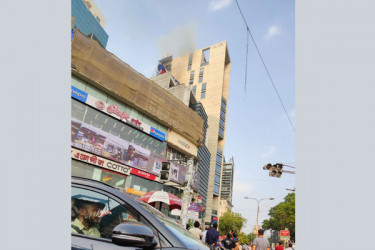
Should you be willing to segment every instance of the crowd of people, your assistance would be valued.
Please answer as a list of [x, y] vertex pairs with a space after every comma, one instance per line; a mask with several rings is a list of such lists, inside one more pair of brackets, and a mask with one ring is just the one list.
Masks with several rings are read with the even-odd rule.
[[[208, 226], [205, 226], [205, 231], [200, 230], [200, 223], [196, 220], [193, 227], [188, 230], [198, 239], [210, 247], [211, 250], [266, 250], [272, 250], [269, 241], [264, 237], [264, 230], [259, 228], [258, 233], [258, 237], [253, 240], [249, 245], [239, 242], [237, 233], [235, 231], [231, 231], [226, 234], [220, 235], [217, 223], [213, 223], [212, 227]], [[283, 245], [285, 243], [282, 241], [276, 243], [276, 248], [273, 250], [294, 250], [290, 242], [285, 249]]]

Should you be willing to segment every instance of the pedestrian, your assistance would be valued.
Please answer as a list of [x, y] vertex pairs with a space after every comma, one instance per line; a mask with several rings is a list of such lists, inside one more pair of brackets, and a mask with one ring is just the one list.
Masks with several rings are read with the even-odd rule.
[[284, 250], [283, 243], [283, 241], [280, 241], [276, 243], [276, 247], [275, 250]]
[[264, 235], [264, 231], [263, 229], [259, 229], [258, 232], [258, 237], [253, 241], [252, 250], [270, 250], [270, 245], [268, 241], [268, 240], [263, 237]]
[[217, 228], [218, 226], [216, 222], [213, 225], [213, 227], [207, 231], [206, 236], [206, 243], [209, 245], [210, 249], [215, 249], [218, 245], [219, 235], [219, 231], [218, 233]]
[[286, 248], [284, 249], [287, 250], [293, 250], [293, 247], [292, 249], [293, 244], [291, 243], [288, 244], [290, 245]]
[[190, 231], [197, 239], [201, 239], [202, 237], [202, 232], [200, 228], [198, 227], [200, 227], [200, 223], [197, 221], [194, 222], [194, 227], [189, 229], [189, 233]]
[[210, 228], [210, 226], [208, 225], [205, 226], [205, 231], [202, 232], [202, 239], [201, 237], [202, 242], [206, 243], [206, 236], [207, 232]]

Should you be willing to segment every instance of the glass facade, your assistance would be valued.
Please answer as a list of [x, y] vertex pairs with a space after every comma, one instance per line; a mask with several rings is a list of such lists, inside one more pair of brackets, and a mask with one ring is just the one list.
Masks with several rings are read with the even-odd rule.
[[75, 160], [72, 160], [71, 169], [72, 173], [72, 176], [81, 177], [95, 180], [100, 181], [114, 187], [119, 189], [124, 192], [125, 192], [125, 188], [126, 176], [119, 173], [100, 168], [86, 163]]
[[75, 27], [81, 31], [84, 34], [91, 37], [99, 42], [101, 46], [105, 48], [107, 44], [108, 39], [108, 35], [96, 19], [88, 9], [82, 0], [71, 0], [71, 15], [74, 16], [74, 22], [73, 27]]
[[130, 115], [130, 116], [155, 128], [161, 132], [165, 134], [167, 134], [167, 128], [159, 123], [149, 118], [140, 112], [120, 102], [103, 92], [88, 84], [80, 79], [76, 77], [72, 76], [72, 86], [73, 86], [93, 96], [110, 105], [115, 105], [119, 108], [118, 109], [123, 111]]
[[149, 150], [154, 153], [162, 156], [166, 156], [166, 142], [162, 142], [153, 137], [146, 134], [118, 120], [107, 115], [76, 100], [72, 99], [71, 104], [71, 113], [72, 117], [87, 124], [91, 125], [95, 127], [127, 141], [135, 144]]
[[215, 195], [219, 195], [219, 191], [220, 189], [218, 184], [214, 184], [214, 193]]

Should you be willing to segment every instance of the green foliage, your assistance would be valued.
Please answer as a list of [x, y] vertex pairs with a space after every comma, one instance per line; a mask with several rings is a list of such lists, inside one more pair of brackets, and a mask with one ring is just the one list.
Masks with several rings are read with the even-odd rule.
[[269, 212], [270, 219], [264, 220], [262, 225], [263, 229], [278, 230], [283, 230], [287, 227], [290, 231], [290, 236], [294, 241], [295, 235], [295, 193], [290, 193], [284, 198], [284, 202], [278, 204], [270, 209]]
[[257, 235], [253, 233], [250, 233], [246, 236], [248, 237], [248, 241], [250, 242], [254, 241], [254, 240], [257, 236]]
[[240, 232], [239, 234], [238, 232], [239, 243], [241, 244], [245, 244], [249, 245], [250, 243], [250, 242], [254, 241], [254, 240], [256, 237], [256, 235], [252, 233], [246, 234], [244, 232]]
[[219, 218], [219, 230], [222, 235], [227, 233], [232, 230], [238, 232], [239, 232], [247, 221], [245, 218], [243, 218], [241, 214], [237, 213], [233, 213], [232, 211], [228, 210]]
[[241, 244], [249, 244], [249, 241], [247, 236], [244, 232], [240, 232], [239, 234], [238, 232], [238, 237], [240, 245]]

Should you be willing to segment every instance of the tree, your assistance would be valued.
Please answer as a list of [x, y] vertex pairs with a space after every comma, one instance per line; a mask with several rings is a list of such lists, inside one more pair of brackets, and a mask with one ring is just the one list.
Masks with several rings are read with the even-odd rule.
[[290, 193], [284, 198], [284, 202], [278, 204], [270, 209], [269, 212], [270, 219], [264, 220], [262, 225], [263, 229], [278, 230], [283, 230], [286, 228], [288, 228], [290, 232], [290, 237], [294, 242], [295, 236], [295, 193]]
[[257, 236], [257, 235], [253, 233], [250, 233], [247, 235], [249, 243], [254, 241], [254, 240]]
[[219, 230], [222, 235], [227, 233], [232, 230], [238, 232], [239, 232], [247, 221], [245, 218], [243, 218], [241, 214], [237, 213], [233, 213], [232, 211], [228, 210], [219, 218]]

